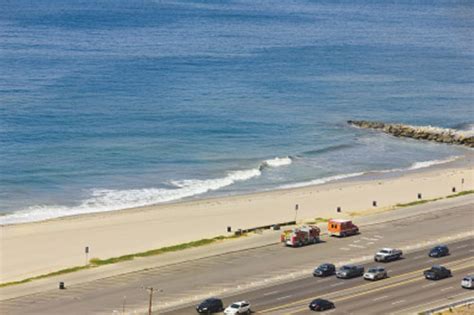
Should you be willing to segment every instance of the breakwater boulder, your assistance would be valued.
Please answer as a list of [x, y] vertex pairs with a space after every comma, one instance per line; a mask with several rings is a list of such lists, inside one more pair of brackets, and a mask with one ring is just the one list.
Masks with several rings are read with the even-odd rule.
[[450, 144], [463, 145], [469, 147], [474, 148], [474, 133], [451, 129], [428, 126], [415, 126], [400, 124], [395, 124], [371, 121], [357, 120], [350, 120], [346, 122], [353, 126], [361, 128], [378, 130], [397, 137], [404, 137]]

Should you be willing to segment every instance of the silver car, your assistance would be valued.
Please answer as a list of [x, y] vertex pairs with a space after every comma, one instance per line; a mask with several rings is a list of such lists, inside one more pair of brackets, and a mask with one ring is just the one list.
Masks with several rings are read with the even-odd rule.
[[469, 275], [465, 277], [464, 277], [462, 281], [461, 280], [461, 285], [463, 288], [470, 289], [474, 289], [474, 275]]
[[378, 280], [383, 279], [388, 277], [387, 271], [382, 267], [372, 267], [371, 269], [370, 267], [364, 275], [364, 279], [369, 280]]

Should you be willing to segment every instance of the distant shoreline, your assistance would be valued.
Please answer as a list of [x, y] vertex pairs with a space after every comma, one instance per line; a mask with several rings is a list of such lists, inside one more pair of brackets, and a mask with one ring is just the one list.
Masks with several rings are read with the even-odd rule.
[[[467, 152], [462, 156], [453, 156], [443, 160], [433, 160], [413, 163], [410, 167], [384, 170], [377, 170], [355, 173], [337, 175], [313, 180], [306, 182], [299, 182], [282, 186], [273, 189], [250, 192], [212, 196], [202, 196], [201, 194], [176, 200], [141, 206], [90, 212], [59, 216], [37, 220], [15, 222], [0, 224], [0, 226], [4, 226], [44, 222], [62, 220], [66, 220], [83, 216], [93, 216], [97, 215], [101, 216], [121, 212], [147, 210], [162, 207], [199, 202], [206, 202], [224, 198], [245, 198], [245, 196], [251, 196], [282, 191], [290, 191], [301, 188], [322, 187], [363, 181], [402, 177], [408, 174], [417, 173], [428, 172], [434, 169], [444, 169], [462, 167], [474, 165], [474, 152]], [[16, 213], [11, 212], [0, 215], [0, 223], [2, 218]], [[264, 161], [258, 168], [270, 167]], [[287, 159], [292, 159], [288, 156]]]

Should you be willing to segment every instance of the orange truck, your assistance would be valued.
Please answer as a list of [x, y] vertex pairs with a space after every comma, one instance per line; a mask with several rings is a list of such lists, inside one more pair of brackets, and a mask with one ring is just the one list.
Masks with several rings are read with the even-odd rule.
[[354, 235], [359, 233], [359, 229], [357, 225], [353, 224], [352, 221], [348, 220], [336, 219], [330, 219], [328, 222], [328, 235], [331, 236], [346, 237], [344, 236]]
[[281, 242], [287, 246], [294, 247], [299, 247], [304, 245], [313, 244], [319, 242], [320, 230], [317, 226], [308, 225], [306, 226], [302, 226], [287, 230], [283, 231], [281, 235]]

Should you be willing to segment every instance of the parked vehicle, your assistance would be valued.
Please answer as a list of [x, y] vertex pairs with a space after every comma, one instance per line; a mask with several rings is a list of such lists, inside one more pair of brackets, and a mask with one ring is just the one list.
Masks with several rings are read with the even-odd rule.
[[281, 235], [281, 242], [288, 246], [293, 247], [299, 247], [304, 245], [313, 244], [319, 242], [320, 229], [316, 226], [309, 225], [307, 226], [303, 226], [284, 231]]
[[309, 309], [313, 311], [322, 311], [335, 308], [335, 306], [333, 302], [323, 299], [314, 299], [309, 305]]
[[349, 220], [334, 219], [330, 219], [328, 222], [328, 232], [329, 236], [334, 236], [343, 237], [358, 234], [360, 229]]
[[222, 312], [224, 309], [222, 300], [217, 298], [208, 298], [202, 302], [197, 306], [196, 307], [196, 311], [199, 313], [209, 314], [213, 313]]
[[250, 307], [250, 303], [246, 301], [239, 301], [241, 302], [236, 302], [227, 307], [224, 311], [224, 314], [234, 315], [235, 314], [250, 314], [251, 312]]
[[349, 265], [345, 265], [343, 266], [337, 270], [336, 275], [337, 278], [347, 279], [356, 277], [361, 276], [364, 274], [364, 268], [363, 266]]
[[403, 254], [402, 250], [389, 248], [384, 248], [382, 249], [381, 249], [376, 253], [374, 257], [374, 261], [379, 262], [387, 262], [397, 260], [401, 258]]
[[387, 271], [382, 267], [371, 267], [373, 268], [369, 268], [363, 277], [367, 280], [378, 280], [383, 279], [388, 277]]
[[461, 282], [461, 287], [468, 289], [474, 289], [474, 275], [469, 275], [465, 277], [464, 277], [462, 281]]
[[429, 257], [437, 257], [435, 258], [443, 257], [449, 255], [449, 250], [447, 246], [445, 245], [438, 245], [430, 250], [429, 255]]
[[426, 279], [433, 280], [438, 280], [446, 278], [452, 276], [451, 271], [443, 266], [435, 265], [429, 269], [424, 271], [424, 275]]
[[324, 263], [317, 267], [313, 272], [313, 276], [318, 277], [324, 277], [334, 275], [336, 271], [335, 265], [328, 263]]

